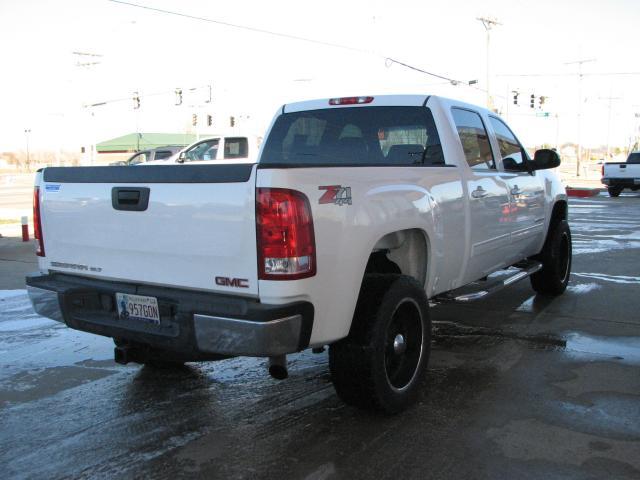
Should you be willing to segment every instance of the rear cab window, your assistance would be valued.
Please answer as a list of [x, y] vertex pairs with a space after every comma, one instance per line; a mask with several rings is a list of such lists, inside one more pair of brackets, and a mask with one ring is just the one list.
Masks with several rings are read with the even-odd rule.
[[490, 145], [487, 131], [480, 115], [476, 112], [458, 107], [453, 107], [452, 114], [462, 146], [467, 163], [473, 170], [492, 170], [496, 169], [496, 165]]
[[278, 117], [267, 139], [260, 161], [260, 165], [305, 166], [357, 166], [361, 165], [378, 166], [441, 166], [445, 163], [433, 116], [427, 107], [343, 107], [339, 108], [286, 113]]
[[640, 164], [640, 152], [635, 152], [630, 154], [629, 155], [626, 162], [626, 163], [633, 164]]

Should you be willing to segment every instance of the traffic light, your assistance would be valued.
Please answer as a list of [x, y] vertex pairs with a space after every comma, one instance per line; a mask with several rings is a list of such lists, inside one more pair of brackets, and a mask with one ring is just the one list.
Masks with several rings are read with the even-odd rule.
[[234, 116], [230, 116], [230, 126], [233, 127], [235, 126], [235, 118]]
[[513, 91], [513, 103], [514, 105], [518, 105], [518, 100], [519, 92], [515, 91]]
[[197, 125], [198, 117], [197, 119], [197, 114], [192, 114], [192, 126], [196, 126]]
[[531, 94], [530, 99], [530, 108], [535, 108], [535, 95], [533, 94]]
[[176, 88], [175, 91], [175, 105], [177, 106], [181, 105], [183, 100], [182, 95], [182, 89], [180, 88]]
[[138, 92], [134, 92], [133, 101], [133, 108], [135, 109], [139, 109], [140, 107], [140, 99], [139, 94]]
[[208, 114], [210, 115], [207, 115], [207, 126], [212, 126], [212, 115]]
[[539, 99], [539, 105], [541, 109], [544, 105], [546, 101], [547, 97], [543, 96], [540, 96]]

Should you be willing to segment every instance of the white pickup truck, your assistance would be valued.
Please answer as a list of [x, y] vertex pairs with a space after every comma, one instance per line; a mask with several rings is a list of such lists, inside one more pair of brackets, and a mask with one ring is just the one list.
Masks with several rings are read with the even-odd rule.
[[338, 395], [349, 404], [391, 412], [401, 411], [415, 399], [429, 359], [431, 338], [429, 301], [472, 301], [528, 276], [535, 291], [553, 296], [564, 292], [570, 275], [572, 249], [565, 189], [550, 169], [560, 164], [556, 152], [539, 149], [532, 160], [502, 118], [482, 108], [433, 95], [334, 98], [288, 104], [277, 111], [256, 163], [127, 167], [46, 168], [37, 174], [34, 199], [40, 273], [26, 278], [34, 310], [77, 329], [114, 338], [116, 361], [158, 365], [241, 356], [269, 357], [269, 371], [275, 378], [287, 377], [286, 355], [312, 347], [317, 353], [329, 344], [329, 368]]
[[611, 197], [618, 197], [622, 191], [626, 188], [636, 191], [640, 189], [640, 152], [631, 152], [625, 162], [608, 162], [603, 165], [602, 174], [602, 183], [608, 186], [608, 192]]

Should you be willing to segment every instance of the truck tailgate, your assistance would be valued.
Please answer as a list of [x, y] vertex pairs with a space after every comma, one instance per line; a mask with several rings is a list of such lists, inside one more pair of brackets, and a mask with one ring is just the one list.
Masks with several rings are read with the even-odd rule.
[[616, 163], [607, 162], [604, 166], [604, 178], [640, 178], [640, 164]]
[[[44, 170], [40, 187], [41, 213], [45, 252], [40, 268], [101, 278], [169, 286], [258, 296], [255, 220], [255, 165], [239, 165], [170, 165], [139, 167], [100, 167], [48, 168]], [[145, 209], [144, 198], [147, 192], [149, 198]]]

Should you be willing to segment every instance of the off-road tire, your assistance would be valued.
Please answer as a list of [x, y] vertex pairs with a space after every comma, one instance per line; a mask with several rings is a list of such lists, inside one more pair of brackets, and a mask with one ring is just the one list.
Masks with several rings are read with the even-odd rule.
[[395, 274], [367, 274], [363, 281], [349, 336], [329, 347], [329, 363], [332, 381], [339, 397], [346, 403], [356, 407], [380, 411], [390, 414], [397, 413], [405, 409], [415, 401], [424, 378], [430, 353], [431, 329], [427, 297], [421, 285], [411, 277]]
[[570, 277], [572, 258], [572, 249], [571, 234], [568, 222], [565, 220], [559, 220], [551, 225], [542, 252], [534, 258], [541, 262], [543, 266], [541, 270], [530, 277], [532, 287], [538, 293], [546, 295], [560, 295], [565, 291]]
[[608, 187], [608, 192], [610, 197], [618, 197], [622, 191], [622, 188], [618, 187]]

